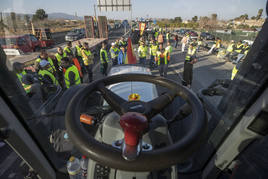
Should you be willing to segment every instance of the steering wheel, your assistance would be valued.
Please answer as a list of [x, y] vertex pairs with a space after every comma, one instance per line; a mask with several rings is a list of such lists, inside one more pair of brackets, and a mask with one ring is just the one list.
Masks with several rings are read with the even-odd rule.
[[[91, 159], [96, 161], [103, 165], [122, 170], [129, 171], [149, 171], [167, 168], [175, 164], [183, 162], [188, 159], [203, 142], [205, 139], [207, 127], [207, 121], [204, 109], [201, 102], [196, 95], [187, 88], [171, 80], [164, 78], [155, 76], [140, 74], [123, 74], [108, 77], [95, 81], [78, 91], [68, 104], [65, 116], [65, 125], [70, 138], [75, 146], [85, 155]], [[123, 121], [122, 117], [130, 112], [134, 112], [137, 114], [141, 114], [137, 123], [142, 123], [142, 129], [138, 129], [141, 135], [145, 133], [148, 126], [146, 123], [149, 123], [151, 118], [162, 111], [167, 105], [173, 101], [176, 96], [180, 96], [189, 103], [192, 109], [192, 123], [191, 130], [180, 140], [166, 147], [149, 151], [141, 151], [139, 155], [135, 160], [129, 161], [122, 157], [122, 151], [110, 145], [98, 141], [85, 130], [79, 120], [82, 101], [95, 91], [99, 91], [103, 97], [107, 102], [121, 117], [120, 121], [121, 127], [125, 127], [133, 124], [134, 123], [125, 124], [130, 121]], [[122, 98], [104, 86], [122, 82], [128, 82], [130, 81], [147, 82], [159, 85], [168, 88], [170, 92], [164, 94], [148, 102], [136, 101], [127, 101]], [[145, 117], [147, 120], [143, 121]]]

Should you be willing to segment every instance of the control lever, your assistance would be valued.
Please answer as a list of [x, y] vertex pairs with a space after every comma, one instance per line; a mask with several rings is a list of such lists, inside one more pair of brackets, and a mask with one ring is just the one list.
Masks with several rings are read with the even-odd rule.
[[125, 160], [127, 160], [131, 161], [136, 159], [142, 149], [142, 136], [148, 127], [148, 122], [147, 118], [143, 115], [139, 113], [135, 112], [128, 112], [121, 116], [120, 121], [120, 125], [122, 128], [124, 132], [124, 139], [122, 149], [122, 155]]

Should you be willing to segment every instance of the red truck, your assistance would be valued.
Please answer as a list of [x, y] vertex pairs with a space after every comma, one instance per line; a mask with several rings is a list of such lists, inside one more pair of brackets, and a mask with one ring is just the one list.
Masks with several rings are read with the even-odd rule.
[[19, 51], [20, 52], [26, 53], [29, 52], [33, 52], [38, 50], [41, 48], [41, 44], [40, 42], [34, 35], [30, 34], [26, 34], [24, 35], [10, 36], [0, 37], [0, 45], [1, 45], [3, 49], [11, 49], [11, 50], [15, 49]]

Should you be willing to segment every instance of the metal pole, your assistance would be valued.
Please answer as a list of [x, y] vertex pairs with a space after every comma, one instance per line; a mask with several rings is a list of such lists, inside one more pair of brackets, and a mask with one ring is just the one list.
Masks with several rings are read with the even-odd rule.
[[130, 11], [131, 15], [130, 22], [130, 29], [132, 29], [132, 5], [129, 7], [131, 8]]
[[97, 18], [96, 9], [96, 5], [94, 3], [94, 14], [95, 18]]

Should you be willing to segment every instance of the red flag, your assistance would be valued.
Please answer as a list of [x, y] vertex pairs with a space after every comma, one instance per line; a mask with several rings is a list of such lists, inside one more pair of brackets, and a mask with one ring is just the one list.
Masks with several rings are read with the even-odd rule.
[[133, 51], [131, 38], [129, 36], [128, 40], [127, 55], [126, 59], [125, 64], [136, 64], [137, 62], [136, 58]]

